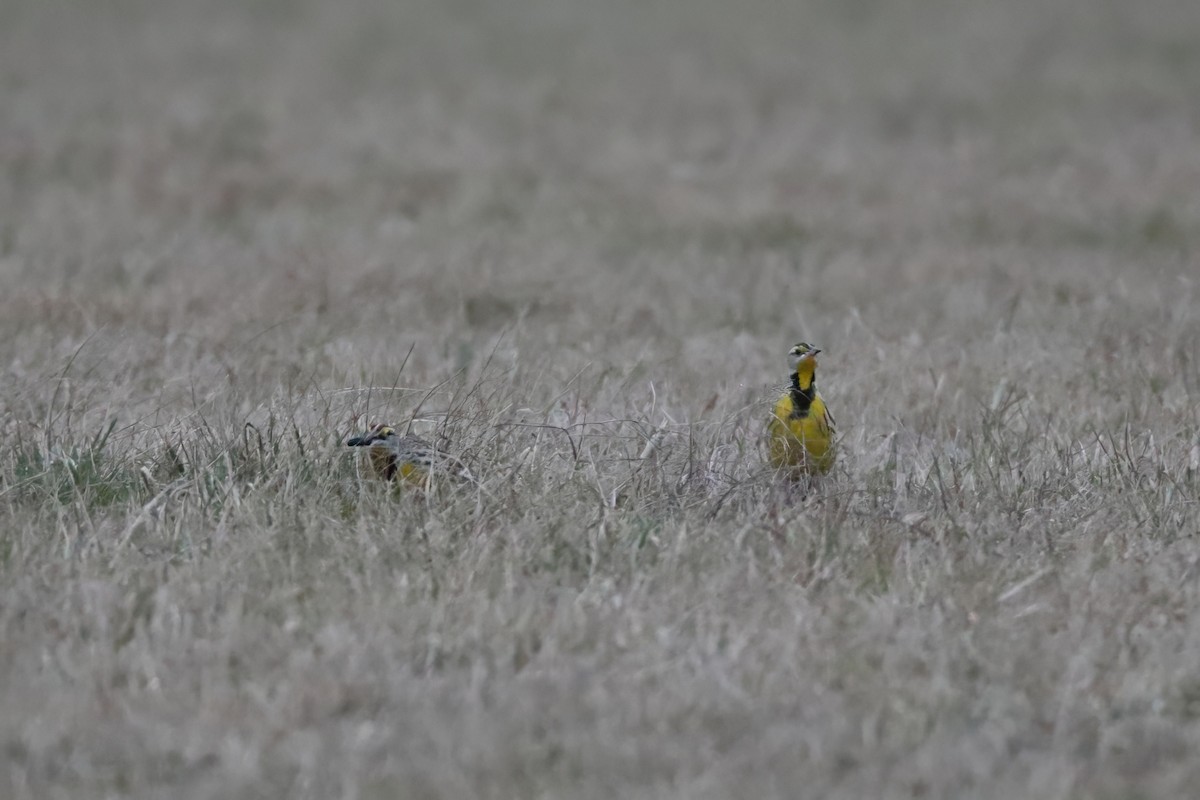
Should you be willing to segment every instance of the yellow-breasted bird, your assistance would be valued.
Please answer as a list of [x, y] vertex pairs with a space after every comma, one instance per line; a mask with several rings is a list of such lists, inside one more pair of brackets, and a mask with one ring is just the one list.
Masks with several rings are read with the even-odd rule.
[[401, 436], [391, 424], [379, 423], [363, 434], [349, 439], [345, 444], [356, 447], [366, 447], [369, 464], [376, 475], [385, 480], [404, 481], [424, 488], [428, 485], [430, 474], [434, 472], [458, 479], [474, 480], [469, 470], [460, 460], [438, 449], [421, 437], [410, 434]]
[[804, 341], [795, 345], [788, 354], [792, 385], [776, 402], [768, 427], [768, 458], [771, 465], [777, 469], [790, 471], [794, 474], [825, 474], [831, 469], [836, 458], [835, 423], [815, 385], [816, 356], [820, 351]]

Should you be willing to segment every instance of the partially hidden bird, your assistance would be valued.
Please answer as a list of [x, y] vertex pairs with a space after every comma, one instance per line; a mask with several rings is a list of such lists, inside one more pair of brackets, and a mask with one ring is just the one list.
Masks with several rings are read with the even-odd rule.
[[425, 439], [413, 434], [400, 435], [394, 426], [384, 423], [373, 425], [366, 433], [347, 439], [346, 446], [367, 448], [367, 462], [377, 477], [389, 481], [403, 482], [424, 488], [428, 486], [431, 474], [443, 474], [453, 479], [474, 481], [471, 472], [461, 460], [437, 448]]

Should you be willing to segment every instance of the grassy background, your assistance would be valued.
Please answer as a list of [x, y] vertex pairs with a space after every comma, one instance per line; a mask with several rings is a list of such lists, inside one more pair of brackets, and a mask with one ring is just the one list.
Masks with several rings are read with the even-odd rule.
[[[1200, 418], [1200, 95], [1200, 6], [1193, 2], [764, 0], [312, 2], [7, 0], [0, 10], [0, 795], [11, 798], [516, 797], [1140, 798], [1189, 796], [1200, 779]], [[782, 492], [762, 470], [759, 435], [790, 345], [804, 337], [825, 348], [820, 381], [843, 430], [840, 468], [804, 501]], [[371, 419], [410, 420], [484, 474], [484, 489], [397, 495], [362, 477], [343, 439]]]

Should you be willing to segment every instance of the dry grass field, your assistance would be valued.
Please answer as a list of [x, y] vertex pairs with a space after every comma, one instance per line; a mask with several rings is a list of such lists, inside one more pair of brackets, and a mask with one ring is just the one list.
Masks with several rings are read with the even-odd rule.
[[[29, 798], [980, 798], [1128, 800], [1195, 796], [1200, 768], [1200, 5], [1190, 0], [879, 0], [515, 0], [296, 0], [5, 0], [0, 15], [0, 798]], [[836, 472], [806, 492], [786, 489], [763, 467], [761, 431], [797, 340], [823, 347], [820, 384], [840, 424], [841, 456]], [[376, 419], [407, 424], [467, 460], [481, 484], [395, 492], [366, 476], [344, 439]]]

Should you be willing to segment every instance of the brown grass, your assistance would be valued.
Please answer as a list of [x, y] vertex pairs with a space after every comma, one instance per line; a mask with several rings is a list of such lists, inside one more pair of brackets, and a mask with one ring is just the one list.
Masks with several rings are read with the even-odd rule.
[[[1191, 796], [1200, 778], [1200, 313], [1200, 103], [1200, 5], [1189, 2], [714, 2], [204, 2], [10, 0], [0, 9], [0, 796], [14, 798], [720, 798], [1162, 798]], [[758, 437], [789, 346], [802, 337], [826, 349], [820, 379], [843, 431], [838, 471], [806, 496], [780, 488], [762, 468]], [[370, 419], [412, 419], [485, 475], [482, 488], [396, 494], [362, 476], [343, 438]]]

